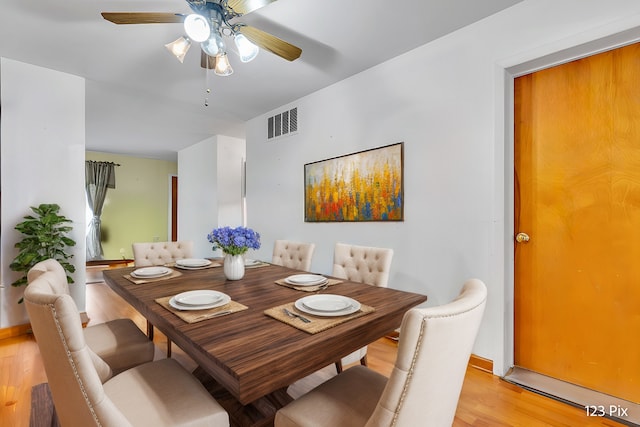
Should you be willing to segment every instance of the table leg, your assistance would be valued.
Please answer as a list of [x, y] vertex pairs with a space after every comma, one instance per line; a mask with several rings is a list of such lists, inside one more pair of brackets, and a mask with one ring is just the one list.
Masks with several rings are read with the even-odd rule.
[[146, 321], [147, 325], [147, 335], [150, 340], [153, 341], [154, 335], [154, 326], [148, 320]]
[[288, 394], [285, 388], [278, 390], [247, 405], [243, 405], [207, 373], [199, 367], [194, 370], [193, 374], [205, 387], [209, 392], [228, 413], [231, 427], [272, 427], [277, 410], [294, 400]]

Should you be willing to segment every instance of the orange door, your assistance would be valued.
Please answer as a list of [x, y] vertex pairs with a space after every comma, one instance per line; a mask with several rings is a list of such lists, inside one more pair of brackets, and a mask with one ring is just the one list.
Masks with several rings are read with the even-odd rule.
[[518, 366], [634, 402], [640, 402], [640, 45], [635, 44], [521, 77], [515, 81], [515, 233], [527, 233], [530, 241], [515, 244], [515, 362]]

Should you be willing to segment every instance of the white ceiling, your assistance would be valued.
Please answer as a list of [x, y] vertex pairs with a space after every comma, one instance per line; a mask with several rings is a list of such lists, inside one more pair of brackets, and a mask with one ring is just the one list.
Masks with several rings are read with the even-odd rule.
[[513, 5], [522, 0], [341, 0], [280, 0], [236, 20], [269, 32], [301, 48], [302, 56], [292, 63], [263, 50], [252, 63], [242, 64], [234, 54], [229, 55], [235, 73], [228, 77], [211, 76], [208, 107], [204, 106], [206, 83], [205, 71], [199, 65], [200, 57], [197, 44], [192, 47], [182, 65], [170, 55], [163, 46], [184, 34], [181, 24], [116, 25], [101, 18], [101, 11], [175, 12], [187, 14], [191, 11], [184, 0], [129, 1], [81, 0], [0, 0], [0, 56], [80, 76], [86, 78], [86, 146], [88, 150], [109, 152], [154, 158], [175, 159], [176, 151], [216, 134], [244, 138], [244, 122], [394, 57]]

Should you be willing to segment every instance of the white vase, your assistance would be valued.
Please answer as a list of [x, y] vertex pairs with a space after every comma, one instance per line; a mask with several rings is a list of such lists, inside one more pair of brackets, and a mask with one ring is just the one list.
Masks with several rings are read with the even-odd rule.
[[242, 255], [237, 255], [225, 254], [223, 266], [223, 270], [225, 275], [228, 280], [238, 280], [242, 279], [245, 273], [245, 268], [244, 259]]

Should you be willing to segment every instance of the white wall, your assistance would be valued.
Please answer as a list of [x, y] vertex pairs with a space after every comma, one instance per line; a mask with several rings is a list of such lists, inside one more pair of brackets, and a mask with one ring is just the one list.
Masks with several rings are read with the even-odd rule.
[[13, 245], [21, 239], [21, 234], [14, 229], [15, 225], [23, 220], [23, 216], [31, 214], [30, 206], [36, 206], [42, 203], [55, 203], [61, 205], [61, 213], [73, 221], [73, 230], [69, 235], [77, 244], [71, 251], [74, 255], [72, 262], [77, 267], [73, 277], [78, 286], [71, 285], [71, 294], [82, 312], [85, 308], [85, 203], [84, 180], [85, 126], [84, 114], [85, 108], [84, 79], [74, 76], [7, 59], [0, 58], [0, 98], [2, 105], [2, 116], [0, 141], [1, 149], [1, 208], [0, 217], [2, 230], [0, 259], [2, 275], [0, 328], [26, 323], [28, 319], [24, 306], [16, 303], [22, 296], [24, 288], [14, 288], [10, 284], [21, 275], [10, 270], [9, 265], [18, 252]]
[[194, 244], [194, 256], [201, 257], [211, 256], [211, 248], [206, 239], [206, 235], [217, 223], [217, 200], [218, 196], [216, 167], [217, 161], [217, 152], [216, 137], [212, 137], [178, 152], [178, 240], [192, 240]]
[[224, 136], [215, 136], [180, 151], [178, 155], [178, 240], [192, 240], [194, 244], [194, 257], [209, 257], [222, 254], [213, 252], [206, 236], [213, 228], [226, 225], [233, 226], [242, 225], [241, 184], [241, 162], [245, 157], [245, 140]]
[[[253, 256], [270, 260], [273, 240], [283, 238], [317, 243], [311, 270], [329, 274], [335, 241], [394, 248], [390, 287], [429, 295], [428, 305], [444, 304], [457, 294], [463, 281], [471, 276], [484, 280], [489, 288], [489, 302], [473, 353], [494, 360], [494, 372], [502, 375], [511, 363], [512, 345], [511, 267], [512, 263], [512, 162], [510, 155], [511, 103], [508, 87], [511, 82], [507, 68], [596, 39], [640, 25], [640, 2], [633, 0], [598, 1], [594, 0], [526, 1], [482, 21], [250, 121], [247, 128], [247, 193], [249, 222], [263, 237], [263, 247]], [[392, 143], [405, 142], [405, 221], [401, 223], [305, 223], [303, 213], [303, 164]], [[299, 134], [270, 142], [266, 140], [266, 117], [293, 107], [298, 107]]]
[[245, 140], [226, 136], [217, 136], [218, 149], [217, 166], [218, 192], [218, 224], [221, 226], [229, 226], [234, 227], [242, 225], [242, 206], [243, 196], [242, 192], [243, 170], [243, 165], [246, 155], [246, 145]]

